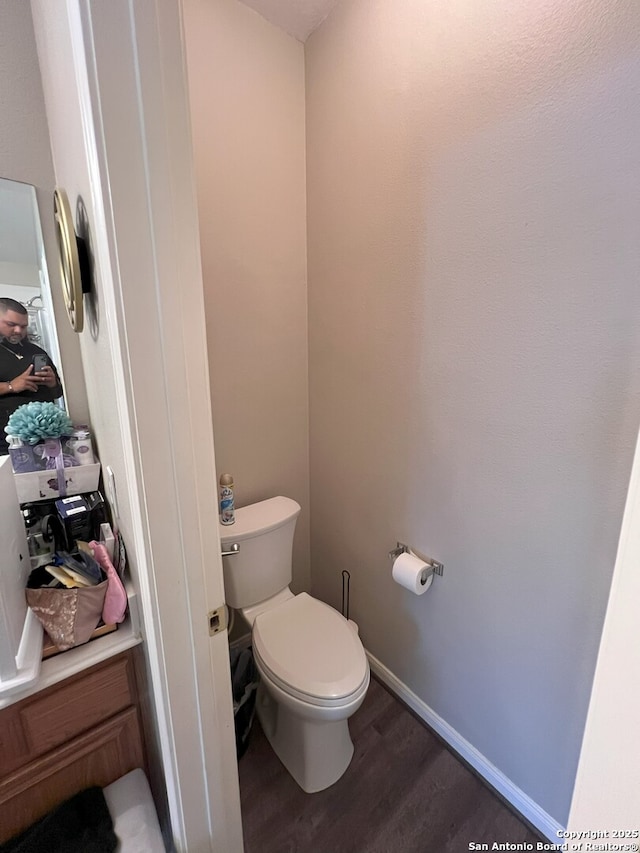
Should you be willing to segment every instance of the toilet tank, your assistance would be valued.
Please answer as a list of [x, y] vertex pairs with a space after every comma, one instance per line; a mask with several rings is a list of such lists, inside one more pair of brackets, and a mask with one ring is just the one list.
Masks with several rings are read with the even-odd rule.
[[240, 545], [239, 551], [231, 556], [223, 557], [223, 566], [226, 601], [229, 606], [236, 609], [248, 607], [271, 597], [287, 587], [292, 580], [292, 547], [296, 521], [301, 509], [297, 502], [286, 497], [280, 496], [235, 509], [235, 523], [231, 525], [220, 525], [220, 535], [223, 552], [235, 544]]

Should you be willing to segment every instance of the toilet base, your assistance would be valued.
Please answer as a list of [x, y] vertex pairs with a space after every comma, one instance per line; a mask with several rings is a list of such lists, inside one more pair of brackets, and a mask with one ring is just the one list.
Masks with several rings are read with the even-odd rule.
[[257, 714], [265, 734], [274, 751], [284, 766], [300, 787], [307, 793], [314, 793], [328, 788], [342, 776], [350, 764], [354, 748], [349, 732], [347, 718], [336, 720], [307, 719], [274, 699], [261, 680], [258, 690], [256, 706]]

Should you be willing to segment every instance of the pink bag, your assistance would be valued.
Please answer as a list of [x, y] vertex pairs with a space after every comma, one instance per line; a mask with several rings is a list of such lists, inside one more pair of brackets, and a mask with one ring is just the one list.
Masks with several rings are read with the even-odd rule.
[[106, 549], [104, 545], [94, 540], [89, 543], [93, 551], [94, 557], [107, 576], [108, 583], [102, 613], [102, 618], [105, 624], [113, 624], [123, 622], [127, 606], [127, 595], [123, 585], [113, 565], [110, 560]]

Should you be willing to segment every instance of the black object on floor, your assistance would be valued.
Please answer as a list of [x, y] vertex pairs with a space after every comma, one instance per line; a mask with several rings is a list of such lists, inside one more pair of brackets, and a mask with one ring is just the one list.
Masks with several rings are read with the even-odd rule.
[[24, 832], [0, 846], [0, 853], [113, 853], [117, 848], [118, 840], [113, 829], [112, 819], [101, 787], [91, 787], [78, 793], [49, 813]]
[[255, 713], [256, 693], [259, 681], [259, 675], [254, 661], [251, 647], [242, 649], [230, 649], [230, 656], [234, 717], [237, 755], [238, 759], [244, 754], [248, 746], [252, 726]]

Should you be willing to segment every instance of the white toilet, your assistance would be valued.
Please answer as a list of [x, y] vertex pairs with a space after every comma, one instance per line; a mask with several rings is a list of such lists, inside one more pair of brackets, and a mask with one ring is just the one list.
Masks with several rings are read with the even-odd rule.
[[355, 625], [329, 606], [305, 593], [294, 595], [289, 588], [292, 577], [292, 548], [295, 525], [301, 506], [287, 497], [275, 497], [236, 510], [234, 525], [220, 527], [223, 553], [238, 544], [238, 552], [223, 557], [225, 591], [228, 606], [240, 611], [251, 626], [254, 658], [261, 678], [257, 699], [257, 713], [268, 740], [285, 767], [304, 791], [311, 793], [325, 789], [337, 781], [347, 769], [354, 751], [348, 728], [348, 719], [362, 703], [369, 685], [369, 665]]

